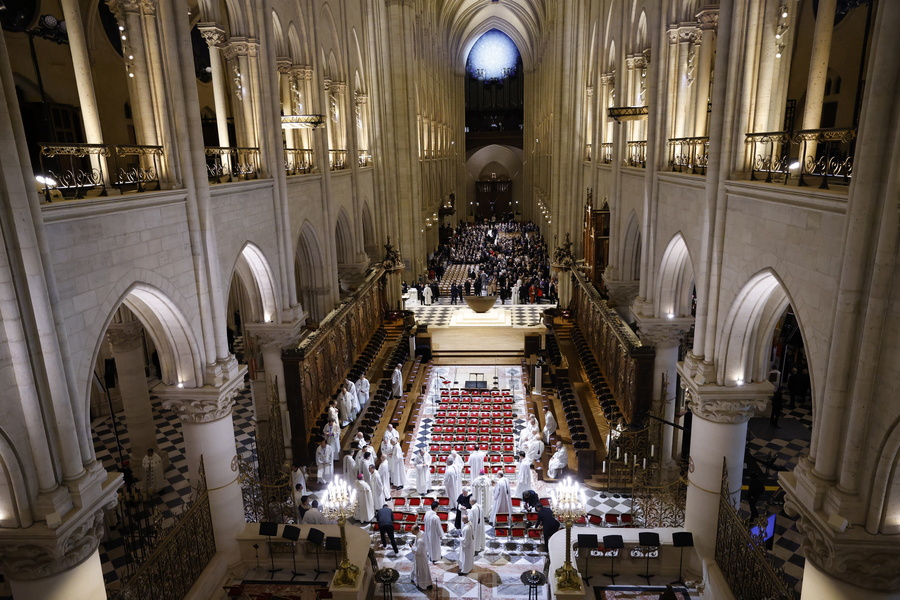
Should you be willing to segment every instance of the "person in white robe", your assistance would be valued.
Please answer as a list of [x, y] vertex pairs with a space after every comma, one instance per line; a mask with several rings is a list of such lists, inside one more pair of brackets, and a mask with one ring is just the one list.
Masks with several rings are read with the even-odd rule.
[[472, 571], [474, 567], [474, 560], [475, 546], [474, 531], [468, 516], [463, 516], [463, 526], [460, 538], [460, 548], [458, 556], [459, 572], [460, 575], [465, 575]]
[[351, 410], [350, 418], [351, 422], [357, 418], [361, 409], [356, 388], [354, 383], [348, 379], [344, 383], [344, 392], [347, 396], [349, 401]]
[[431, 504], [431, 509], [424, 516], [425, 540], [428, 556], [432, 562], [436, 562], [442, 558], [441, 543], [442, 532], [441, 525], [441, 521], [436, 511], [439, 505], [436, 501]]
[[403, 391], [403, 383], [402, 364], [398, 364], [392, 374], [392, 396], [395, 398], [401, 398]]
[[311, 506], [304, 516], [302, 522], [304, 524], [316, 524], [320, 525], [324, 524], [328, 524], [328, 520], [318, 508], [319, 505], [317, 501], [312, 501]]
[[412, 527], [413, 539], [411, 543], [414, 550], [414, 555], [413, 566], [411, 576], [412, 583], [422, 590], [424, 590], [432, 588], [432, 579], [430, 567], [428, 560], [427, 542], [424, 532], [421, 531], [418, 525]]
[[402, 449], [397, 439], [392, 439], [391, 444], [391, 450], [389, 456], [391, 483], [392, 486], [402, 489], [406, 484], [406, 471]]
[[357, 432], [351, 444], [352, 448], [360, 450], [364, 449], [367, 444], [364, 434], [361, 432]]
[[338, 405], [341, 427], [346, 426], [352, 419], [352, 412], [353, 410], [352, 403], [345, 387], [342, 389], [338, 397]]
[[354, 516], [360, 523], [369, 523], [374, 517], [375, 512], [374, 503], [374, 498], [371, 487], [365, 481], [362, 474], [358, 474], [356, 483], [357, 489], [357, 503]]
[[144, 475], [143, 484], [143, 490], [146, 498], [158, 492], [166, 486], [162, 464], [162, 460], [159, 454], [156, 454], [154, 448], [148, 448], [145, 455], [142, 460], [142, 466]]
[[471, 481], [474, 481], [482, 471], [484, 467], [485, 452], [481, 449], [477, 449], [470, 453], [468, 457], [467, 465], [469, 468], [469, 476]]
[[544, 443], [550, 445], [550, 437], [554, 435], [558, 427], [557, 421], [549, 409], [544, 414], [545, 424], [543, 430]]
[[320, 484], [327, 484], [331, 481], [333, 474], [333, 448], [323, 439], [316, 451], [317, 478]]
[[452, 458], [448, 458], [448, 462], [444, 476], [443, 484], [450, 501], [450, 508], [455, 509], [457, 505], [457, 500], [461, 492], [461, 485], [460, 472], [457, 468]]
[[332, 460], [337, 460], [340, 456], [340, 427], [336, 421], [330, 421], [323, 427], [323, 434], [332, 450]]
[[294, 465], [291, 472], [291, 483], [292, 489], [296, 489], [296, 485], [301, 485], [302, 493], [304, 495], [308, 494], [307, 483], [307, 478], [306, 467]]
[[512, 288], [512, 303], [516, 305], [519, 303], [519, 284], [515, 284]]
[[533, 437], [526, 447], [526, 455], [533, 463], [539, 463], [544, 452], [545, 448], [543, 441], [540, 437]]
[[493, 503], [491, 516], [494, 521], [497, 514], [507, 514], [512, 512], [511, 496], [511, 492], [507, 478], [502, 475], [494, 488], [493, 497]]
[[548, 466], [548, 475], [550, 478], [557, 479], [568, 465], [568, 454], [566, 449], [562, 442], [558, 441], [556, 445], [556, 451], [549, 461]]
[[361, 374], [356, 383], [356, 387], [359, 405], [360, 405], [360, 411], [364, 409], [369, 400], [370, 388], [370, 382], [365, 376], [365, 374]]
[[485, 525], [483, 515], [483, 509], [481, 505], [473, 498], [469, 500], [473, 507], [468, 512], [469, 524], [474, 532], [474, 552], [477, 553], [485, 550]]
[[399, 443], [399, 432], [394, 428], [393, 424], [389, 423], [386, 428], [385, 437], [389, 437], [389, 438], [397, 440]]
[[493, 482], [491, 476], [486, 473], [483, 468], [477, 477], [474, 481], [472, 486], [473, 490], [473, 498], [482, 507], [484, 520], [492, 520], [493, 489], [492, 488]]
[[371, 486], [369, 469], [369, 465], [373, 465], [374, 461], [371, 454], [362, 449], [358, 453], [356, 461], [357, 473], [362, 474], [366, 482]]
[[536, 415], [530, 414], [527, 421], [526, 426], [531, 429], [531, 437], [540, 437], [541, 431]]
[[390, 481], [391, 479], [390, 464], [387, 455], [383, 454], [382, 459], [378, 467], [378, 470], [381, 478], [382, 488], [382, 493], [386, 501], [391, 501], [392, 496], [391, 489], [391, 485]]
[[426, 285], [423, 291], [424, 301], [424, 305], [429, 306], [432, 304], [433, 295], [432, 291], [430, 287]]
[[532, 438], [532, 433], [529, 427], [526, 425], [521, 431], [519, 437], [517, 451], [525, 451], [529, 443]]
[[350, 450], [346, 450], [342, 463], [343, 471], [343, 475], [346, 481], [351, 482], [355, 480], [358, 473], [356, 461], [354, 459]]
[[431, 480], [431, 470], [432, 458], [426, 447], [421, 447], [413, 456], [413, 462], [416, 468], [416, 486], [417, 492], [421, 495], [426, 494], [430, 488]]
[[520, 452], [519, 457], [520, 461], [517, 467], [516, 476], [516, 484], [514, 492], [514, 496], [521, 498], [523, 493], [528, 490], [533, 489], [532, 472], [532, 468], [533, 462], [526, 456], [524, 452]]
[[380, 472], [372, 463], [368, 469], [369, 478], [368, 482], [372, 491], [375, 504], [376, 503], [382, 503], [390, 497], [389, 491], [386, 495], [385, 493]]
[[328, 415], [327, 420], [329, 421], [334, 420], [332, 421], [340, 422], [340, 415], [339, 410], [337, 406], [337, 402], [334, 400], [330, 400], [328, 408]]
[[445, 464], [448, 468], [452, 464], [461, 474], [464, 463], [457, 451], [454, 447], [450, 452], [446, 459]]

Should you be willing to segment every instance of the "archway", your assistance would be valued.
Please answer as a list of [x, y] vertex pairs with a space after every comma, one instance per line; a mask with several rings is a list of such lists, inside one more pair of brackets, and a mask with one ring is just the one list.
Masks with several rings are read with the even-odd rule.
[[630, 211], [625, 229], [621, 266], [622, 281], [634, 281], [640, 279], [640, 264], [642, 247], [639, 223], [635, 211]]
[[655, 300], [656, 316], [660, 318], [690, 317], [692, 313], [694, 282], [694, 272], [690, 255], [683, 237], [680, 233], [675, 235], [669, 243], [663, 255], [660, 266]]
[[295, 280], [299, 296], [311, 319], [317, 322], [322, 320], [328, 313], [327, 299], [328, 281], [325, 273], [324, 258], [322, 254], [319, 238], [311, 224], [307, 221], [301, 228], [296, 250], [295, 269]]

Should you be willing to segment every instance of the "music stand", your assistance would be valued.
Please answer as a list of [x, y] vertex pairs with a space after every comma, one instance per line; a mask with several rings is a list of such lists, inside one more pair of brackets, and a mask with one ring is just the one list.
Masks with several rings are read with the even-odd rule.
[[325, 539], [325, 535], [324, 532], [315, 528], [310, 528], [307, 538], [307, 543], [316, 548], [315, 552], [317, 561], [314, 580], [320, 575], [328, 572], [320, 569], [319, 548], [321, 548]]
[[603, 544], [606, 551], [612, 551], [611, 556], [611, 565], [609, 573], [604, 573], [603, 575], [611, 578], [613, 586], [615, 584], [615, 577], [619, 577], [619, 574], [615, 573], [614, 564], [614, 558], [618, 555], [618, 551], [624, 547], [623, 537], [620, 535], [607, 535], [603, 537]]
[[677, 580], [671, 583], [674, 584], [678, 584], [685, 585], [682, 575], [683, 557], [684, 547], [694, 547], [693, 537], [691, 532], [676, 532], [672, 534], [673, 546], [680, 548], [679, 571]]
[[290, 525], [286, 525], [282, 532], [282, 538], [292, 541], [292, 565], [293, 565], [291, 581], [297, 576], [304, 575], [304, 573], [298, 572], [296, 570], [296, 543], [299, 538], [301, 530], [297, 527]]
[[649, 573], [650, 548], [655, 547], [659, 553], [660, 539], [659, 534], [655, 532], [639, 532], [639, 544], [643, 549], [646, 560], [646, 565], [645, 574], [639, 576], [647, 579], [649, 585], [650, 580], [654, 575]]
[[587, 585], [592, 577], [588, 575], [589, 571], [589, 563], [591, 555], [591, 550], [597, 549], [598, 545], [598, 536], [594, 534], [579, 534], [577, 540], [578, 549], [588, 549], [585, 565], [585, 574], [582, 578]]
[[335, 565], [335, 569], [339, 568], [338, 567], [337, 556], [339, 552], [341, 552], [342, 548], [341, 537], [326, 537], [325, 540], [325, 547], [326, 551], [330, 551], [334, 553]]
[[276, 568], [274, 564], [274, 556], [272, 542], [272, 536], [278, 536], [278, 523], [272, 522], [261, 522], [259, 528], [259, 534], [268, 537], [268, 548], [270, 556], [271, 567], [268, 571], [270, 574], [270, 578], [274, 578], [275, 573], [282, 570], [281, 568]]

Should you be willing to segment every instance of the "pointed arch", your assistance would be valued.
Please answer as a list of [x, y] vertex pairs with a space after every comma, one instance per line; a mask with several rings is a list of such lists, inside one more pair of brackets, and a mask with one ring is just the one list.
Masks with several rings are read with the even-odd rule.
[[336, 22], [330, 6], [326, 3], [322, 7], [320, 14], [322, 19], [318, 22], [322, 25], [324, 35], [320, 37], [321, 49], [323, 57], [327, 57], [327, 63], [329, 70], [325, 76], [335, 81], [346, 81], [345, 73], [343, 70], [345, 63], [341, 54], [340, 37], [336, 26]]
[[295, 271], [295, 279], [298, 292], [304, 306], [314, 320], [321, 320], [325, 315], [325, 308], [320, 299], [328, 288], [328, 281], [325, 271], [325, 262], [320, 239], [315, 229], [310, 222], [306, 221], [301, 227], [296, 248]]
[[622, 278], [626, 281], [640, 280], [640, 264], [642, 248], [642, 242], [638, 217], [633, 209], [627, 217], [623, 240], [622, 261]]
[[691, 313], [692, 290], [694, 285], [694, 271], [688, 248], [681, 233], [677, 233], [670, 241], [665, 250], [660, 264], [655, 301], [657, 317], [689, 317]]
[[288, 27], [287, 41], [289, 56], [294, 64], [307, 66], [311, 65], [311, 59], [306, 42], [307, 36], [298, 31], [297, 25], [292, 21]]
[[288, 57], [288, 48], [285, 42], [285, 32], [277, 13], [274, 7], [271, 12], [271, 16], [273, 23], [273, 34], [277, 57]]
[[232, 279], [236, 276], [240, 279], [248, 295], [250, 314], [243, 315], [244, 322], [280, 322], [280, 312], [278, 306], [278, 295], [274, 276], [269, 263], [261, 249], [251, 242], [247, 242], [242, 249], [235, 261], [232, 273]]
[[25, 471], [14, 442], [3, 429], [0, 429], [0, 527], [9, 528], [29, 527], [33, 524], [28, 491], [31, 486], [27, 485]]
[[335, 225], [335, 239], [337, 260], [339, 266], [352, 262], [354, 253], [353, 248], [353, 230], [346, 212], [342, 206], [339, 210]]
[[376, 241], [376, 236], [374, 222], [367, 197], [362, 202], [362, 213], [361, 217], [363, 241], [365, 250], [371, 261], [378, 260], [378, 245]]
[[873, 478], [866, 524], [866, 530], [871, 534], [895, 535], [900, 533], [900, 419], [896, 419], [886, 433], [879, 447], [877, 462]]

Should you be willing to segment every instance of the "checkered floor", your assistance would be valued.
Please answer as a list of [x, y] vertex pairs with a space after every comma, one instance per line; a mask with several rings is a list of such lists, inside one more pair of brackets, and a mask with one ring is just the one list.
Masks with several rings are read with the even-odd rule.
[[[168, 527], [181, 511], [191, 492], [180, 419], [171, 411], [162, 409], [159, 398], [150, 396], [160, 451], [168, 454], [170, 464], [165, 473], [166, 486], [157, 497], [146, 503], [126, 503], [123, 509], [128, 509], [132, 514], [147, 515], [158, 510], [163, 528]], [[117, 413], [114, 418], [108, 416], [95, 419], [92, 423], [93, 438], [97, 457], [108, 471], [115, 471], [120, 465], [113, 420], [118, 431], [122, 456], [127, 459], [131, 449], [124, 413]], [[115, 527], [109, 527], [107, 539], [101, 542], [100, 555], [105, 581], [108, 585], [120, 579], [137, 549], [130, 548], [128, 542]], [[255, 454], [254, 437], [255, 429], [252, 400], [249, 387], [245, 387], [236, 397], [233, 412], [235, 439], [238, 454], [251, 455]]]
[[[429, 306], [415, 305], [407, 305], [408, 309], [413, 311], [416, 315], [417, 322], [436, 328], [449, 327], [451, 319], [455, 310], [467, 308], [463, 300], [462, 304], [451, 305], [449, 298], [441, 298], [438, 302]], [[541, 324], [543, 310], [557, 306], [549, 303], [517, 305], [508, 303], [500, 305], [499, 300], [496, 306], [511, 312], [513, 327], [535, 327]]]

